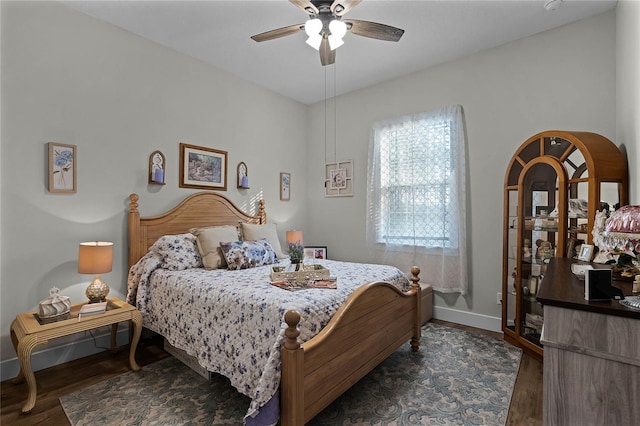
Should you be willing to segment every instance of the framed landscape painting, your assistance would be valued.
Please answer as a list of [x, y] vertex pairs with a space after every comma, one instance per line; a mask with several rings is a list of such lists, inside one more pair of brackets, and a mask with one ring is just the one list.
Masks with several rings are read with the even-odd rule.
[[77, 193], [77, 175], [76, 171], [77, 165], [77, 147], [74, 145], [63, 144], [54, 142], [48, 142], [48, 186], [49, 192], [56, 193]]
[[183, 143], [180, 143], [180, 172], [179, 187], [187, 188], [210, 189], [225, 191], [227, 190], [227, 152], [210, 148], [196, 146]]

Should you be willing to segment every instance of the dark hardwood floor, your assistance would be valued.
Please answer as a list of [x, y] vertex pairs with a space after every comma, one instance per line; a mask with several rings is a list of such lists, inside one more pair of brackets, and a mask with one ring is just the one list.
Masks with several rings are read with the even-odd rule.
[[[20, 415], [20, 409], [26, 400], [27, 392], [26, 383], [15, 384], [10, 381], [1, 382], [1, 392], [0, 425], [41, 425], [56, 426], [69, 424], [59, 401], [59, 397], [128, 371], [128, 350], [122, 347], [114, 353], [107, 351], [36, 372], [36, 378], [38, 391], [36, 405], [29, 415]], [[542, 425], [542, 367], [541, 363], [525, 354], [523, 354], [512, 397], [506, 425]], [[157, 337], [148, 337], [142, 339], [138, 347], [136, 361], [143, 366], [169, 356], [162, 348], [162, 339]], [[432, 319], [434, 323], [455, 327], [501, 339], [502, 334]]]

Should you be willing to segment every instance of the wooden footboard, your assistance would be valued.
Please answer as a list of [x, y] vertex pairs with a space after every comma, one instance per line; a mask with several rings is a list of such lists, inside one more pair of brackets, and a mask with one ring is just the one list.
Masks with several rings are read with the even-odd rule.
[[302, 425], [310, 420], [397, 349], [409, 340], [413, 351], [418, 351], [421, 328], [421, 302], [419, 280], [419, 268], [413, 267], [410, 290], [404, 293], [388, 283], [377, 282], [366, 284], [353, 293], [335, 314], [325, 328], [314, 338], [302, 344], [297, 343], [300, 315], [295, 311], [289, 311], [284, 315], [287, 326], [285, 343], [281, 352], [282, 373], [280, 390], [281, 404], [281, 422], [283, 426]]

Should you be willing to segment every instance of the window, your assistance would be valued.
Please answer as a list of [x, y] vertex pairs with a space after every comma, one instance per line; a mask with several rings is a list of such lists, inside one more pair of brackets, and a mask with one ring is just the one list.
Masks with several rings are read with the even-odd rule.
[[455, 172], [456, 164], [454, 156], [456, 152], [452, 117], [447, 114], [428, 114], [393, 121], [381, 126], [375, 126], [373, 135], [379, 159], [377, 180], [374, 184], [379, 192], [379, 209], [377, 229], [375, 242], [429, 247], [454, 248], [458, 247], [456, 219], [457, 202], [452, 196], [452, 176]]
[[419, 266], [429, 269], [430, 279], [434, 281], [434, 289], [446, 292], [460, 292], [465, 295], [467, 289], [465, 189], [465, 139], [461, 105], [442, 108], [434, 112], [411, 115], [374, 124], [369, 154], [368, 193], [367, 241], [377, 260], [392, 261], [399, 264], [406, 261], [406, 253], [413, 253], [412, 261]]

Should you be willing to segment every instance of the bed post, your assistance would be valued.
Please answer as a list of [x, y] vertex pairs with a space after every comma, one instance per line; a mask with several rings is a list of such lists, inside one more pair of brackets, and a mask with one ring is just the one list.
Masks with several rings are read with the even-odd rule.
[[260, 218], [260, 224], [266, 224], [267, 217], [266, 216], [265, 207], [265, 203], [264, 199], [260, 199], [259, 204], [259, 210], [258, 215]]
[[134, 193], [129, 196], [130, 204], [129, 202], [128, 223], [128, 270], [145, 254], [140, 252], [138, 239], [136, 238], [140, 232], [140, 218], [137, 201], [140, 197]]
[[422, 310], [421, 303], [422, 305], [421, 288], [419, 282], [420, 267], [414, 266], [411, 269], [411, 273], [412, 275], [410, 279], [411, 283], [410, 288], [411, 291], [415, 291], [417, 296], [416, 305], [416, 318], [414, 324], [414, 335], [411, 339], [411, 348], [413, 352], [417, 352], [419, 348], [421, 333], [421, 329], [422, 321], [421, 314]]
[[288, 326], [285, 332], [285, 341], [281, 353], [281, 364], [282, 368], [281, 375], [280, 397], [281, 401], [280, 420], [282, 426], [295, 426], [304, 424], [304, 388], [303, 384], [304, 378], [303, 366], [304, 360], [304, 351], [296, 339], [300, 333], [297, 328], [300, 318], [299, 313], [294, 310], [290, 310], [285, 313], [284, 318]]

